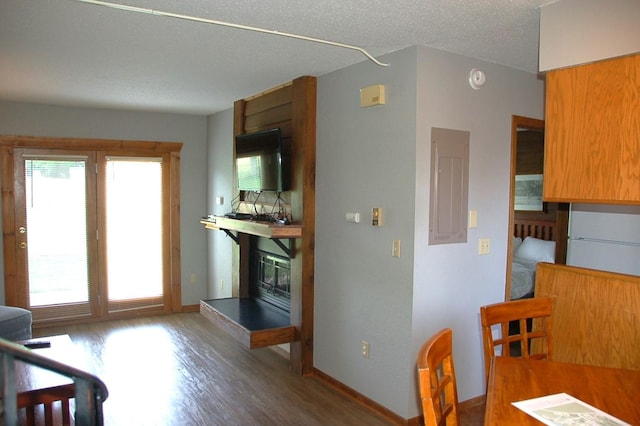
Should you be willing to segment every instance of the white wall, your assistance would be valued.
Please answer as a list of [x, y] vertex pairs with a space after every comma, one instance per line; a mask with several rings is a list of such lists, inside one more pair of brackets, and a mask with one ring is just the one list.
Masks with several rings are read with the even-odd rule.
[[561, 0], [542, 6], [540, 12], [540, 34], [539, 69], [544, 71], [640, 52], [640, 0]]
[[[0, 102], [0, 134], [51, 137], [62, 137], [120, 139], [180, 142], [184, 143], [181, 153], [181, 196], [180, 203], [181, 215], [182, 273], [182, 305], [198, 304], [206, 295], [207, 262], [206, 257], [206, 233], [199, 221], [200, 217], [206, 214], [207, 132], [207, 117], [189, 115], [63, 107], [9, 102]], [[4, 304], [4, 282], [1, 283], [0, 296]], [[190, 283], [191, 274], [196, 274], [197, 283]], [[4, 275], [3, 267], [0, 267], [0, 276]]]
[[567, 252], [567, 265], [596, 269], [640, 276], [640, 212], [640, 205], [617, 205], [573, 203], [570, 208], [569, 227], [569, 238]]

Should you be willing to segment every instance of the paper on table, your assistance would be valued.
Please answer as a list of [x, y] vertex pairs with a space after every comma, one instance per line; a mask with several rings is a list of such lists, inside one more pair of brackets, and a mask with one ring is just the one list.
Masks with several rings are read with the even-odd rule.
[[610, 426], [631, 425], [604, 412], [584, 402], [565, 393], [561, 393], [537, 398], [515, 402], [511, 404], [545, 424], [551, 426], [580, 425], [603, 425]]

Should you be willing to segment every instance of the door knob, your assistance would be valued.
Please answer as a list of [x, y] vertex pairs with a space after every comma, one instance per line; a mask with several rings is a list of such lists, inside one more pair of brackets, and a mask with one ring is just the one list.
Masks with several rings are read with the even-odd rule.
[[21, 234], [25, 234], [26, 232], [26, 228], [23, 226], [22, 226], [18, 228], [18, 232]]
[[24, 242], [20, 242], [19, 244], [19, 247], [23, 249], [27, 247], [27, 243], [23, 241]]

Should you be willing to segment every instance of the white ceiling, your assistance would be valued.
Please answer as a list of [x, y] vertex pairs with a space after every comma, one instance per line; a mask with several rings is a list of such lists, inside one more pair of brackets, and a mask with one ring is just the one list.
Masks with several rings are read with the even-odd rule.
[[[210, 114], [233, 107], [233, 102], [304, 75], [318, 76], [367, 59], [357, 51], [193, 21], [121, 10], [72, 0], [0, 0], [0, 99], [70, 106], [149, 110], [195, 114]], [[286, 32], [358, 46], [376, 57], [408, 46], [423, 45], [535, 73], [538, 67], [539, 6], [550, 0], [172, 0], [115, 0], [111, 2], [147, 9]]]

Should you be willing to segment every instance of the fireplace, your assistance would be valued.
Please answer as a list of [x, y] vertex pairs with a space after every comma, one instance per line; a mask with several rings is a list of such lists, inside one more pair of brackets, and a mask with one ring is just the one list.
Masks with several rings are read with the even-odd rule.
[[290, 313], [290, 261], [288, 258], [258, 249], [253, 249], [252, 264], [250, 280], [250, 296], [268, 303], [277, 308], [287, 313]]

